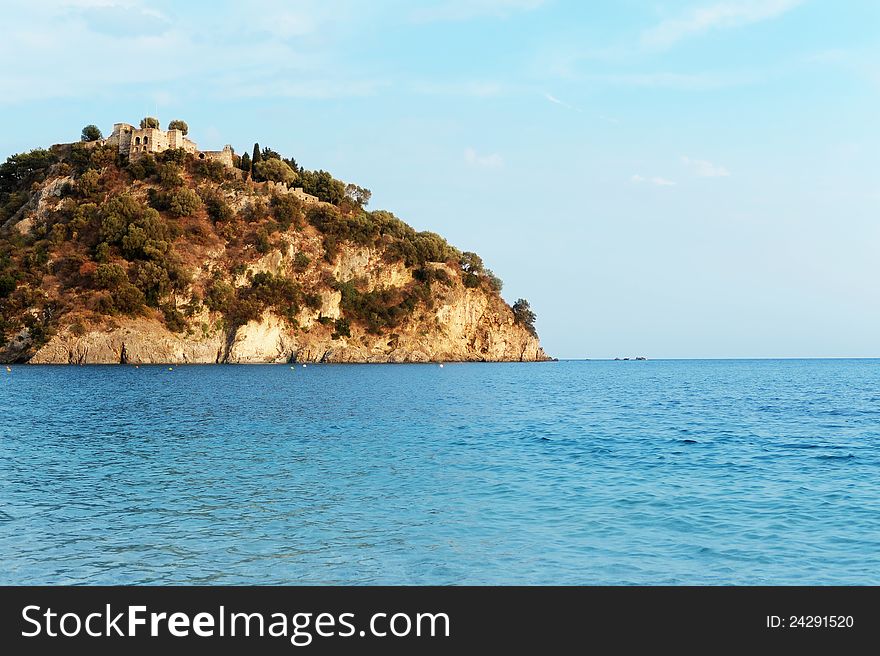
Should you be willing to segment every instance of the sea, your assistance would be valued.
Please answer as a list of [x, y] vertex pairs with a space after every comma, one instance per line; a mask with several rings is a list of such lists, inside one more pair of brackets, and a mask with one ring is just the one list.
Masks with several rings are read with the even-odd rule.
[[0, 369], [0, 584], [620, 584], [880, 584], [880, 360], [681, 360], [383, 365], [21, 366]]

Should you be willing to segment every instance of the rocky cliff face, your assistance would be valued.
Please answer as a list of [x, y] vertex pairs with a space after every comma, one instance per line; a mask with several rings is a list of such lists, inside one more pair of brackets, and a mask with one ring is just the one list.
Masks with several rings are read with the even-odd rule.
[[356, 363], [471, 361], [542, 361], [548, 359], [537, 339], [512, 321], [509, 308], [495, 307], [479, 294], [462, 288], [449, 294], [435, 310], [423, 313], [391, 335], [374, 335], [352, 329], [352, 337], [331, 338], [332, 329], [315, 322], [305, 329], [294, 329], [283, 319], [269, 313], [228, 333], [221, 331], [205, 336], [173, 334], [159, 320], [142, 318], [126, 320], [112, 327], [98, 328], [79, 335], [72, 334], [69, 328], [58, 333], [29, 359], [32, 364], [259, 363], [313, 362]]
[[[256, 184], [236, 176], [221, 180], [202, 179], [184, 164], [176, 171], [204, 202], [183, 213], [170, 214], [154, 202], [160, 179], [129, 180], [122, 164], [91, 167], [86, 200], [77, 197], [83, 174], [57, 162], [30, 191], [23, 205], [5, 220], [7, 268], [18, 282], [5, 301], [5, 343], [0, 350], [0, 361], [42, 364], [71, 364], [504, 361], [547, 361], [533, 328], [520, 320], [496, 290], [492, 274], [459, 262], [462, 255], [433, 233], [418, 233], [387, 213], [369, 213], [359, 207], [325, 203], [307, 209], [292, 201], [278, 201], [278, 186]], [[114, 242], [111, 227], [124, 234]], [[150, 230], [160, 235], [150, 243]]]

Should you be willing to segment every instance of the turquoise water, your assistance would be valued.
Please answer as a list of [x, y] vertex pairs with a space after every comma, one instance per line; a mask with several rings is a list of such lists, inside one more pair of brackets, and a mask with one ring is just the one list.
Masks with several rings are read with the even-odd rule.
[[676, 361], [513, 364], [241, 366], [128, 367], [15, 367], [0, 378], [0, 583], [496, 584], [503, 583], [626, 584], [880, 584], [880, 360]]

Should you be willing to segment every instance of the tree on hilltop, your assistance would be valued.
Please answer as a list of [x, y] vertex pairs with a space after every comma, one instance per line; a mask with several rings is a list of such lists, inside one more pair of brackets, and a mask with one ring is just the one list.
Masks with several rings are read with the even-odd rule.
[[100, 129], [94, 124], [90, 124], [85, 126], [82, 130], [81, 137], [81, 142], [90, 142], [97, 141], [103, 138], [103, 135]]
[[176, 119], [169, 122], [168, 126], [168, 130], [180, 130], [184, 136], [188, 134], [188, 124], [182, 120]]
[[247, 152], [241, 155], [239, 168], [240, 167], [243, 171], [247, 172], [251, 172], [251, 157]]
[[143, 118], [140, 122], [140, 129], [153, 128], [157, 129], [160, 128], [160, 124], [157, 118], [148, 116]]

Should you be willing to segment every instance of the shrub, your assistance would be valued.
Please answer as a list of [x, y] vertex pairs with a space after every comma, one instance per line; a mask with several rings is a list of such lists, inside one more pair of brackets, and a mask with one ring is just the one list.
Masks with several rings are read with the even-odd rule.
[[485, 274], [488, 283], [490, 287], [493, 291], [497, 293], [502, 291], [503, 285], [503, 281], [496, 275], [492, 271], [487, 269]]
[[125, 314], [134, 315], [138, 314], [142, 311], [145, 301], [143, 293], [135, 286], [130, 283], [126, 282], [112, 293], [113, 303], [116, 309]]
[[160, 299], [168, 293], [171, 289], [171, 281], [168, 272], [165, 267], [153, 262], [147, 261], [142, 261], [137, 264], [134, 273], [134, 283], [139, 290], [143, 293], [146, 304], [152, 306], [157, 307]]
[[221, 222], [231, 221], [235, 216], [234, 212], [222, 196], [218, 193], [212, 191], [203, 194], [202, 199], [209, 217], [214, 223]]
[[311, 260], [304, 252], [298, 251], [295, 255], [293, 259], [293, 266], [295, 270], [299, 271], [303, 271], [310, 265]]
[[408, 289], [402, 290], [398, 288], [379, 289], [368, 292], [361, 292], [354, 281], [339, 282], [335, 281], [333, 285], [341, 294], [340, 306], [346, 317], [353, 319], [365, 326], [370, 333], [379, 334], [385, 329], [395, 327], [405, 318], [411, 314], [419, 302], [428, 299], [428, 288], [423, 285], [416, 285]]
[[182, 176], [180, 167], [175, 162], [165, 162], [158, 167], [158, 180], [165, 188], [174, 188], [182, 186], [184, 184], [184, 180]]
[[77, 196], [84, 199], [90, 199], [95, 195], [99, 188], [99, 184], [100, 176], [96, 170], [90, 168], [84, 172], [76, 182], [74, 190]]
[[197, 160], [193, 167], [193, 172], [203, 178], [216, 182], [221, 182], [227, 178], [228, 173], [228, 169], [222, 162], [214, 160], [209, 161], [203, 160]]
[[423, 266], [413, 272], [413, 277], [417, 280], [425, 284], [429, 287], [434, 282], [438, 282], [445, 285], [451, 284], [452, 280], [446, 270], [440, 268]]
[[177, 148], [175, 149], [169, 149], [162, 152], [159, 156], [159, 160], [163, 162], [172, 162], [179, 165], [183, 165], [191, 156], [182, 148]]
[[177, 308], [169, 304], [165, 304], [161, 308], [166, 326], [171, 332], [181, 332], [185, 331], [187, 327], [187, 323], [184, 316]]
[[0, 298], [6, 298], [14, 291], [17, 285], [17, 281], [13, 275], [8, 273], [0, 274]]
[[209, 310], [217, 312], [226, 312], [234, 300], [235, 296], [235, 289], [228, 283], [218, 279], [214, 279], [207, 288], [204, 299], [204, 304]]
[[158, 174], [158, 165], [155, 158], [150, 154], [146, 154], [134, 162], [130, 162], [127, 167], [128, 171], [133, 178], [138, 180], [142, 180], [150, 178]]
[[202, 202], [198, 195], [191, 189], [189, 189], [185, 188], [175, 190], [171, 192], [171, 196], [168, 200], [168, 212], [174, 216], [191, 216], [202, 209]]
[[253, 243], [257, 251], [262, 254], [268, 254], [272, 248], [272, 244], [267, 229], [262, 227], [255, 231], [254, 236]]
[[334, 324], [334, 331], [330, 337], [335, 340], [341, 337], [351, 337], [350, 326], [349, 320], [345, 318], [338, 318]]
[[117, 161], [118, 155], [117, 149], [111, 146], [103, 145], [92, 149], [89, 159], [90, 165], [95, 168], [100, 169], [115, 165]]
[[149, 196], [150, 204], [156, 209], [166, 211], [173, 216], [180, 217], [191, 216], [197, 213], [202, 207], [202, 202], [197, 193], [186, 187], [181, 187], [176, 189], [165, 191], [150, 190]]
[[149, 116], [143, 118], [140, 122], [140, 129], [151, 128], [155, 128], [157, 129], [161, 126], [157, 118]]
[[302, 220], [303, 216], [301, 203], [295, 196], [277, 194], [272, 196], [270, 203], [271, 213], [283, 230], [287, 230], [292, 224], [298, 228], [302, 227]]
[[94, 274], [94, 278], [96, 285], [100, 288], [110, 290], [114, 290], [129, 282], [125, 268], [118, 264], [101, 264], [96, 267]]

